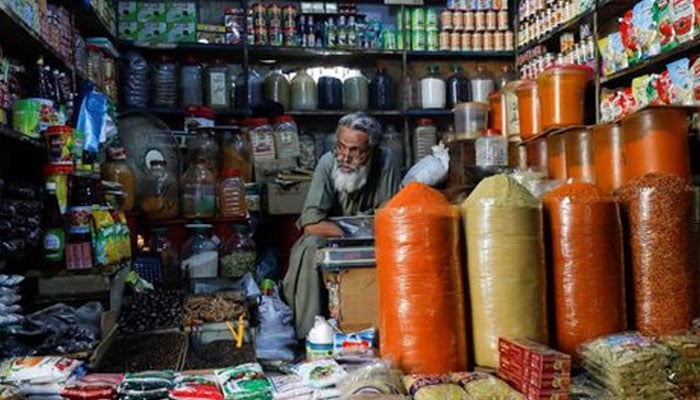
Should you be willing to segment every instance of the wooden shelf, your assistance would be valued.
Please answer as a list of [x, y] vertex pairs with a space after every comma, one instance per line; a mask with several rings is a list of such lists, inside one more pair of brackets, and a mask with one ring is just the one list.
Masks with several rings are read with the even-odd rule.
[[437, 59], [474, 59], [485, 60], [489, 59], [496, 60], [506, 60], [511, 61], [515, 56], [515, 51], [472, 51], [468, 52], [456, 51], [407, 51], [407, 56], [411, 58]]
[[414, 117], [449, 117], [453, 116], [453, 111], [450, 109], [410, 109], [405, 112], [405, 116]]
[[75, 28], [79, 31], [84, 38], [89, 37], [104, 37], [113, 42], [115, 41], [117, 36], [116, 29], [116, 20], [114, 26], [109, 26], [109, 25], [87, 0], [83, 0], [81, 1], [73, 1], [70, 3], [75, 3], [73, 11]]
[[5, 139], [9, 139], [16, 142], [23, 144], [30, 148], [37, 150], [44, 150], [45, 146], [43, 142], [39, 139], [33, 138], [15, 130], [8, 126], [4, 126], [0, 125], [0, 138]]
[[[300, 111], [296, 111], [292, 110], [285, 113], [288, 115], [299, 117], [319, 117], [323, 116], [332, 117], [339, 117], [347, 114], [353, 112], [353, 110], [322, 110]], [[399, 110], [381, 110], [377, 111], [369, 110], [365, 110], [366, 113], [375, 116], [401, 116], [403, 113]]]
[[561, 25], [542, 37], [538, 39], [533, 40], [518, 48], [518, 53], [522, 53], [536, 46], [550, 43], [552, 40], [556, 39], [563, 33], [577, 30], [581, 22], [592, 16], [595, 11], [595, 6], [590, 9], [580, 14], [576, 17]]
[[[131, 107], [124, 110], [123, 112], [144, 112], [152, 114], [164, 116], [183, 117], [185, 116], [185, 111], [183, 108], [175, 107], [152, 107]], [[249, 116], [251, 114], [248, 110], [232, 111], [215, 111], [215, 117], [220, 118], [241, 118]]]

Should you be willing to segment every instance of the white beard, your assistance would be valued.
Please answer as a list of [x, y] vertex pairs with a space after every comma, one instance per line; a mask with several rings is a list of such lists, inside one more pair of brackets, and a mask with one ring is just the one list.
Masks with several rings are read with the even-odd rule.
[[332, 175], [335, 189], [342, 194], [354, 193], [364, 187], [367, 182], [369, 167], [365, 165], [359, 167], [355, 170], [351, 172], [345, 172], [341, 171], [336, 162], [333, 168]]

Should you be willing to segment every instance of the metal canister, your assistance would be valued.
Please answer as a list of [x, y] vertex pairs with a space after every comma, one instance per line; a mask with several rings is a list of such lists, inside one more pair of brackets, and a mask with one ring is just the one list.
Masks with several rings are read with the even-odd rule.
[[283, 36], [281, 28], [277, 27], [270, 27], [268, 30], [268, 41], [270, 45], [275, 46], [281, 46], [283, 42]]
[[442, 12], [440, 17], [441, 21], [441, 29], [446, 30], [452, 29], [453, 27], [453, 11], [447, 9], [443, 11]]
[[265, 26], [256, 26], [254, 29], [254, 44], [257, 45], [267, 45], [268, 43], [268, 34], [267, 27]]
[[505, 50], [505, 33], [502, 31], [495, 31], [493, 35], [494, 46], [493, 47], [495, 51], [501, 51]]
[[504, 49], [507, 51], [512, 51], [514, 48], [514, 35], [512, 31], [506, 31], [505, 34], [505, 42]]
[[296, 29], [297, 10], [294, 5], [285, 5], [282, 9], [282, 27], [284, 30], [291, 29]]
[[472, 34], [472, 51], [483, 51], [483, 44], [484, 36], [483, 32], [476, 32]]
[[477, 0], [478, 6], [477, 4], [478, 9], [483, 10], [489, 10], [493, 8], [493, 4], [492, 0]]
[[470, 8], [468, 4], [472, 1], [466, 0], [456, 0], [456, 9], [462, 11], [464, 11]]
[[483, 33], [483, 41], [482, 46], [484, 51], [493, 51], [494, 49], [494, 35], [492, 31], [488, 31]]
[[492, 31], [497, 29], [497, 12], [492, 10], [488, 11], [486, 11], [486, 18], [485, 16], [486, 24], [486, 30]]
[[473, 31], [475, 28], [475, 12], [473, 11], [468, 11], [464, 13], [463, 20], [464, 29], [468, 31]]
[[476, 12], [475, 13], [475, 19], [474, 17], [475, 23], [474, 30], [481, 32], [485, 30], [486, 28], [486, 12], [482, 11], [478, 11]]
[[497, 28], [502, 31], [508, 29], [509, 27], [508, 15], [508, 11], [502, 9], [498, 11], [497, 16]]
[[461, 11], [454, 11], [452, 17], [452, 26], [454, 30], [463, 30], [464, 28], [464, 22], [465, 12]]
[[439, 36], [439, 50], [444, 51], [449, 51], [450, 49], [450, 31], [442, 30], [444, 31], [440, 31]]
[[411, 49], [415, 51], [420, 51], [425, 50], [426, 46], [426, 35], [425, 30], [413, 30], [411, 33]]
[[270, 29], [274, 28], [282, 30], [282, 20], [280, 19], [272, 19], [268, 21], [268, 26]]
[[411, 19], [411, 27], [413, 31], [421, 30], [425, 30], [425, 10], [419, 7], [414, 9], [413, 8]]
[[259, 18], [254, 18], [253, 21], [253, 26], [254, 28], [261, 27], [266, 27], [267, 25], [265, 18], [261, 17]]
[[452, 31], [450, 35], [450, 50], [453, 51], [461, 51], [461, 36], [460, 32], [456, 31]]
[[462, 32], [460, 36], [461, 36], [461, 50], [465, 52], [471, 51], [472, 49], [472, 33], [468, 32]]
[[[501, 10], [506, 9], [507, 11], [507, 1], [501, 0], [493, 0], [492, 2], [493, 4], [492, 5], [493, 9], [497, 10]], [[505, 8], [504, 6], [505, 3]]]
[[437, 51], [439, 47], [439, 41], [438, 32], [437, 28], [434, 28], [426, 30], [426, 50], [431, 51]]
[[438, 27], [438, 17], [437, 10], [436, 10], [432, 8], [428, 8], [425, 14], [425, 21], [426, 29], [437, 29]]

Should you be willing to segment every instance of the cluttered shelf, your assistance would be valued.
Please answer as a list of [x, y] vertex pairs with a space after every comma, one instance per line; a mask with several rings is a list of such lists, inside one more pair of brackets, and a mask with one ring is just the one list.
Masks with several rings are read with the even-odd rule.
[[410, 109], [405, 111], [405, 116], [418, 117], [429, 117], [427, 116], [436, 117], [448, 117], [453, 115], [453, 110], [449, 109]]
[[682, 44], [671, 50], [642, 61], [634, 65], [607, 76], [601, 77], [600, 82], [603, 85], [613, 86], [623, 84], [629, 84], [633, 78], [644, 73], [652, 72], [656, 72], [664, 66], [663, 62], [689, 55], [691, 53], [700, 50], [700, 40], [696, 40], [698, 39]]
[[[296, 117], [319, 117], [326, 116], [331, 117], [338, 116], [342, 116], [353, 111], [350, 110], [321, 110], [299, 111], [292, 110], [287, 112], [287, 114]], [[402, 112], [399, 110], [367, 110], [366, 112], [371, 115], [379, 117], [382, 116], [401, 116]]]
[[[177, 107], [158, 107], [151, 106], [147, 107], [130, 107], [123, 111], [124, 113], [133, 112], [143, 112], [161, 116], [184, 117], [186, 113], [185, 109]], [[215, 114], [217, 118], [240, 118], [248, 116], [251, 114], [250, 110], [237, 110], [219, 111], [217, 110]]]
[[304, 59], [320, 57], [333, 57], [352, 58], [375, 57], [398, 57], [402, 55], [402, 51], [393, 50], [371, 49], [358, 49], [350, 48], [346, 49], [332, 48], [298, 47], [272, 46], [264, 46], [252, 45], [248, 47], [251, 56], [255, 58], [266, 58], [283, 57], [286, 59]]
[[504, 50], [506, 51], [428, 51], [407, 51], [407, 56], [413, 58], [418, 58], [429, 59], [438, 58], [442, 59], [449, 58], [459, 58], [480, 59], [507, 60], [511, 61], [516, 54], [512, 51]]
[[139, 41], [119, 40], [119, 46], [123, 49], [129, 49], [133, 48], [146, 52], [176, 54], [186, 56], [215, 57], [229, 59], [242, 59], [244, 47], [243, 44], [220, 44], [198, 43], [155, 43]]
[[595, 6], [590, 9], [581, 13], [567, 22], [554, 29], [539, 39], [532, 40], [522, 46], [518, 47], [517, 53], [522, 53], [536, 46], [550, 43], [554, 39], [558, 38], [562, 33], [577, 30], [582, 22], [593, 15], [595, 11]]
[[32, 148], [36, 150], [41, 150], [45, 149], [45, 147], [41, 140], [34, 138], [28, 136], [20, 132], [15, 130], [8, 126], [4, 126], [0, 125], [0, 138], [5, 138], [19, 142], [27, 145]]
[[74, 24], [76, 29], [86, 36], [96, 36], [105, 37], [112, 41], [116, 40], [116, 24], [109, 24], [106, 20], [90, 1], [86, 0], [72, 2], [76, 4], [74, 10]]

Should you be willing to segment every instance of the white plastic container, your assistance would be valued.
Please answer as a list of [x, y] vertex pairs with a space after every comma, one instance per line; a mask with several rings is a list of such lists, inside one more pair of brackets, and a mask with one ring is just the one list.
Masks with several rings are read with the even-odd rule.
[[324, 318], [320, 316], [316, 316], [314, 325], [307, 336], [306, 341], [306, 355], [308, 360], [327, 358], [333, 355], [333, 344], [334, 330]]
[[428, 73], [421, 81], [421, 107], [424, 109], [428, 109], [445, 108], [446, 102], [446, 83], [443, 79], [439, 77], [438, 72], [439, 70], [437, 66], [433, 65], [428, 67]]
[[481, 136], [476, 141], [475, 147], [476, 157], [476, 165], [480, 167], [504, 167], [508, 165], [508, 144], [507, 139], [503, 136], [499, 130], [493, 129], [488, 129], [483, 131]]
[[482, 131], [488, 128], [488, 117], [489, 107], [487, 103], [474, 102], [458, 103], [454, 109], [454, 115], [455, 135], [469, 139], [477, 139]]

